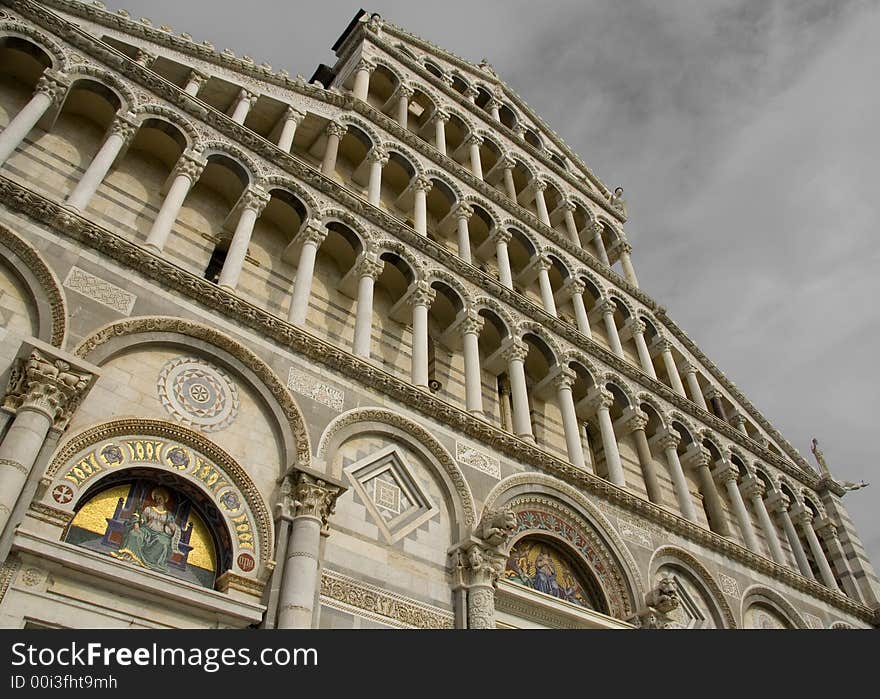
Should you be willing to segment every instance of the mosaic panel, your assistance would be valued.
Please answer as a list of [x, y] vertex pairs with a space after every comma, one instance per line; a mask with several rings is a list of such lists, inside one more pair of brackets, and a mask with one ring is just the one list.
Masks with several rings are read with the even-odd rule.
[[597, 605], [592, 597], [587, 591], [588, 586], [569, 559], [557, 548], [543, 541], [526, 536], [515, 544], [510, 553], [504, 573], [504, 579], [586, 608], [595, 609]]
[[202, 359], [193, 357], [177, 357], [166, 363], [160, 372], [157, 384], [158, 395], [162, 404], [169, 413], [185, 425], [196, 427], [204, 432], [220, 431], [226, 428], [234, 421], [238, 413], [240, 402], [236, 386], [223, 372]]
[[135, 295], [103, 279], [74, 266], [70, 271], [62, 285], [126, 316], [130, 314], [137, 299]]

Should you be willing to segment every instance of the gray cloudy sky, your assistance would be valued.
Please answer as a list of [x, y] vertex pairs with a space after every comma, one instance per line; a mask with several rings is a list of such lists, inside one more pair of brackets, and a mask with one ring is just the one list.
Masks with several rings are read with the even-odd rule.
[[[863, 0], [664, 0], [535, 2], [530, 0], [415, 2], [411, 0], [379, 0], [363, 7], [473, 62], [486, 56], [505, 80], [573, 147], [607, 185], [625, 187], [631, 217], [627, 230], [642, 285], [809, 460], [809, 439], [818, 436], [832, 471], [842, 479], [877, 481], [870, 488], [849, 494], [845, 500], [874, 562], [880, 565], [880, 522], [873, 512], [880, 499], [873, 412], [880, 330], [875, 306], [880, 268], [878, 175], [880, 106], [880, 4]], [[120, 0], [108, 3], [193, 35], [307, 77], [319, 62], [333, 63], [329, 48], [360, 6], [359, 2]]]

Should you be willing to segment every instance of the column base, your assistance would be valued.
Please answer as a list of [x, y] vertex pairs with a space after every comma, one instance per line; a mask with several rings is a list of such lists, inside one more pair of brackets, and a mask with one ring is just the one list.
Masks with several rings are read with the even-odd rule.
[[223, 290], [233, 294], [236, 292], [236, 288], [227, 284], [218, 284], [218, 287]]
[[163, 250], [157, 246], [149, 243], [144, 243], [143, 248], [147, 251], [157, 256], [163, 254]]

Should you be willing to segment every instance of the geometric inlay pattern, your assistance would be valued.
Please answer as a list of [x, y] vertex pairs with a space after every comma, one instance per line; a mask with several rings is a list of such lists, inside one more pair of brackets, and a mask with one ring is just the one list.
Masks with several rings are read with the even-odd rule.
[[363, 502], [385, 540], [390, 544], [404, 537], [436, 514], [439, 510], [430, 497], [419, 485], [396, 446], [390, 445], [347, 466], [344, 471], [354, 490]]
[[239, 407], [239, 400], [237, 388], [223, 372], [202, 359], [193, 357], [177, 357], [167, 362], [160, 372], [157, 384], [159, 398], [166, 410], [183, 424], [197, 428], [204, 432], [219, 431], [229, 426], [236, 418]]
[[129, 315], [137, 299], [135, 295], [103, 279], [74, 266], [70, 271], [63, 283], [64, 286], [124, 315]]

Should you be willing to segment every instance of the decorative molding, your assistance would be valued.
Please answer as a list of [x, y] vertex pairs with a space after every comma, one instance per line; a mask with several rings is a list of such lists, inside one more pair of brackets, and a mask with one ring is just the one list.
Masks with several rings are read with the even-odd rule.
[[0, 604], [2, 604], [6, 593], [17, 571], [21, 565], [17, 555], [13, 553], [7, 557], [5, 561], [0, 566]]
[[719, 572], [718, 577], [719, 586], [723, 593], [729, 596], [739, 599], [740, 593], [738, 582], [735, 578]]
[[287, 388], [292, 391], [315, 401], [338, 412], [343, 411], [344, 401], [344, 392], [326, 383], [322, 383], [304, 371], [290, 367], [288, 375]]
[[775, 609], [790, 621], [792, 625], [800, 629], [806, 629], [811, 628], [804, 618], [786, 598], [774, 590], [760, 585], [753, 585], [746, 590], [743, 596], [741, 607], [741, 616], [743, 620], [749, 607], [756, 602], [762, 603]]
[[63, 286], [91, 299], [104, 306], [126, 316], [130, 315], [138, 296], [74, 265], [64, 280]]
[[618, 528], [621, 538], [649, 550], [653, 550], [654, 546], [650, 532], [628, 520], [617, 517]]
[[479, 471], [499, 480], [501, 479], [501, 475], [500, 461], [495, 457], [474, 448], [469, 445], [456, 441], [456, 460], [460, 463]]
[[320, 591], [322, 603], [379, 622], [406, 628], [429, 629], [453, 629], [453, 615], [445, 610], [392, 593], [380, 588], [354, 579], [331, 570], [322, 570]]
[[159, 400], [168, 413], [184, 425], [206, 432], [220, 431], [231, 425], [237, 417], [240, 403], [237, 387], [224, 372], [202, 358], [185, 356], [171, 359], [163, 367], [156, 382]]

